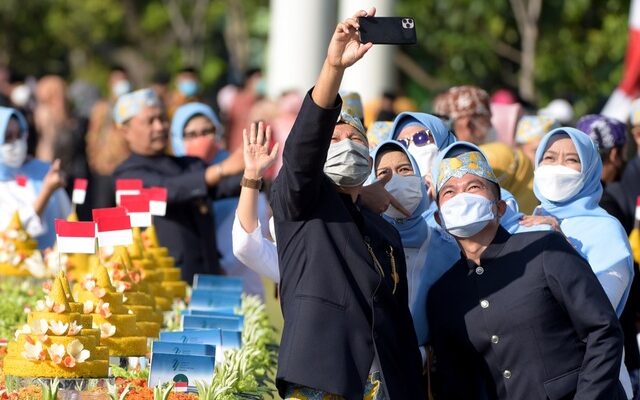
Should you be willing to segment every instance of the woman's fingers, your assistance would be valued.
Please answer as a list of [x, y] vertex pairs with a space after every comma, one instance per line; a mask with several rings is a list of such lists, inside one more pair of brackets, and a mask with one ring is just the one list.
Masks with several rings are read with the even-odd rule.
[[271, 126], [269, 125], [267, 125], [265, 131], [265, 136], [263, 144], [268, 150], [268, 147], [271, 142], [272, 133], [271, 130]]
[[246, 128], [244, 128], [243, 131], [243, 147], [246, 149], [248, 146], [249, 142], [248, 133]]
[[275, 160], [275, 159], [277, 156], [279, 148], [279, 143], [276, 142], [272, 148], [270, 153], [269, 156], [271, 160]]
[[257, 124], [255, 123], [251, 123], [250, 131], [249, 142], [251, 144], [255, 144], [256, 142], [256, 130]]
[[258, 124], [257, 135], [255, 143], [261, 146], [264, 144], [264, 125], [263, 121], [259, 121]]

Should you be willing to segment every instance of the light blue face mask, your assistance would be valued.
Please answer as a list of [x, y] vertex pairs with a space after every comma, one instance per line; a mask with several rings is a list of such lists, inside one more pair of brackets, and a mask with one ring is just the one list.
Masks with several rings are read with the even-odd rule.
[[178, 82], [177, 87], [178, 89], [183, 95], [187, 97], [191, 97], [196, 95], [199, 89], [198, 83], [194, 80], [190, 79], [183, 79]]

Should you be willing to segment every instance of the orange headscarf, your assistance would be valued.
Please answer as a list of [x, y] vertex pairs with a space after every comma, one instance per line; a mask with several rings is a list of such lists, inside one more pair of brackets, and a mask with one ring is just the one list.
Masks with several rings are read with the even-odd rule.
[[485, 144], [480, 146], [492, 167], [501, 187], [511, 192], [517, 201], [521, 212], [530, 215], [539, 203], [533, 192], [533, 185], [534, 169], [532, 164], [528, 157], [519, 149], [514, 149], [503, 143], [499, 142]]

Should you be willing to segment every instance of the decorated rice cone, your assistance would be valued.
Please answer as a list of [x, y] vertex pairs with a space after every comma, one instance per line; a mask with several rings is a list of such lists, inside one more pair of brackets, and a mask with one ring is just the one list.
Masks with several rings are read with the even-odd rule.
[[24, 277], [28, 276], [45, 277], [47, 269], [41, 252], [38, 250], [37, 241], [31, 238], [22, 225], [19, 214], [16, 210], [7, 228], [0, 235], [0, 276], [20, 276]]
[[99, 328], [101, 335], [100, 342], [108, 347], [110, 356], [123, 357], [145, 355], [147, 351], [146, 338], [139, 330], [136, 315], [124, 306], [124, 295], [117, 292], [111, 281], [105, 265], [99, 264], [92, 274], [87, 275], [81, 285], [78, 296], [78, 300], [83, 306], [83, 312], [92, 314], [94, 327]]
[[129, 272], [119, 255], [114, 255], [108, 264], [109, 270], [112, 280], [117, 292], [123, 293], [125, 298], [124, 305], [136, 315], [139, 329], [144, 336], [151, 338], [158, 338], [163, 319], [162, 313], [156, 310], [154, 297], [140, 290], [137, 284], [132, 280]]
[[[158, 240], [155, 228], [152, 224], [141, 234], [138, 232], [139, 241], [143, 244], [145, 253], [146, 251], [154, 261], [157, 267], [158, 271], [162, 272], [163, 276], [163, 280], [162, 285], [166, 291], [170, 293], [173, 298], [185, 299], [187, 292], [187, 283], [181, 279], [181, 269], [176, 267], [174, 258], [170, 256], [166, 247], [161, 247]], [[136, 233], [134, 230], [134, 241], [136, 237]]]
[[34, 311], [29, 313], [28, 323], [16, 332], [15, 341], [9, 344], [7, 355], [4, 359], [4, 373], [9, 376], [60, 378], [95, 378], [108, 376], [108, 349], [100, 345], [98, 338], [82, 327], [83, 318], [80, 313], [74, 312], [65, 292], [63, 279], [59, 275], [54, 281], [48, 296], [38, 302]]
[[131, 263], [135, 269], [141, 270], [143, 275], [143, 280], [149, 283], [149, 291], [155, 298], [157, 308], [164, 311], [171, 310], [173, 296], [162, 286], [164, 276], [162, 272], [158, 270], [154, 260], [145, 252], [140, 237], [140, 228], [133, 228], [133, 243], [126, 249], [130, 257]]

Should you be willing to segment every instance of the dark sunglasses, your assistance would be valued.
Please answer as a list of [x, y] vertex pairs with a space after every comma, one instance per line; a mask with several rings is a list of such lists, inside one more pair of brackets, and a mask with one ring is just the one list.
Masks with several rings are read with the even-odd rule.
[[424, 146], [430, 143], [435, 143], [433, 136], [430, 130], [426, 129], [415, 133], [411, 137], [404, 139], [399, 139], [398, 142], [402, 144], [407, 149], [412, 141], [418, 147]]
[[214, 135], [216, 132], [216, 128], [213, 126], [199, 131], [185, 131], [183, 135], [184, 140], [185, 139], [191, 139], [203, 136], [210, 135]]

